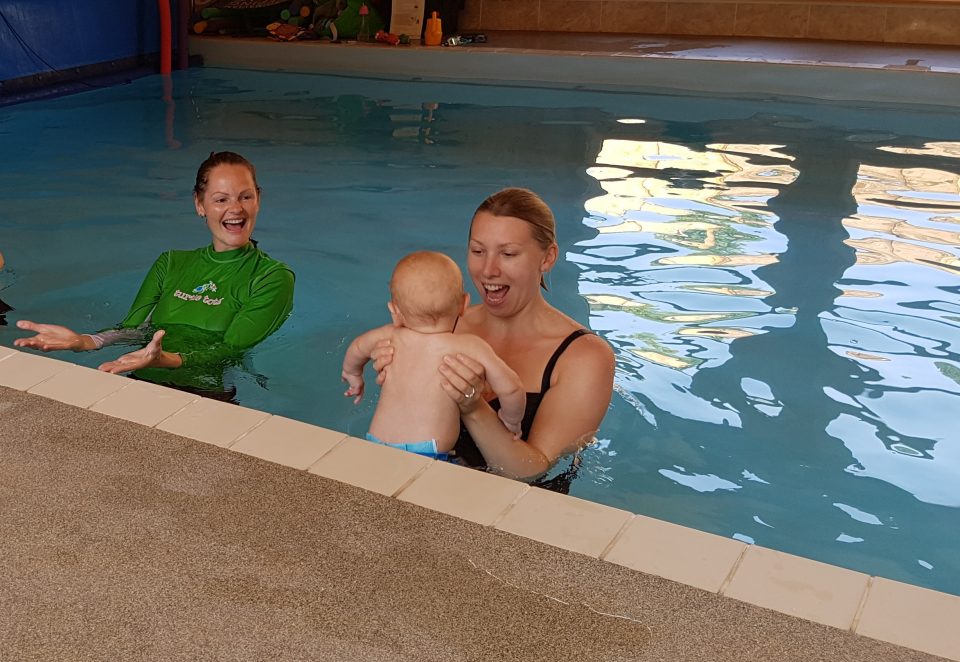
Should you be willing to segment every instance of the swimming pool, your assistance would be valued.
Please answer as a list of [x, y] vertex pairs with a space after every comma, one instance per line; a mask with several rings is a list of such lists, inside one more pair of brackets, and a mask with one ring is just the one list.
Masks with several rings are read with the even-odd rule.
[[[121, 319], [151, 261], [165, 248], [194, 248], [208, 238], [192, 211], [190, 191], [196, 166], [211, 149], [236, 149], [255, 162], [265, 194], [257, 234], [262, 248], [293, 266], [299, 280], [294, 314], [281, 331], [257, 348], [237, 378], [240, 402], [252, 407], [362, 436], [373, 410], [371, 399], [356, 409], [343, 396], [338, 367], [346, 342], [361, 329], [386, 321], [387, 278], [395, 260], [410, 250], [433, 247], [463, 262], [468, 216], [483, 197], [503, 185], [525, 185], [543, 194], [557, 214], [563, 259], [551, 275], [550, 301], [608, 339], [618, 352], [617, 393], [594, 446], [587, 450], [570, 494], [685, 525], [874, 574], [960, 594], [960, 566], [953, 551], [960, 542], [960, 444], [946, 413], [959, 410], [960, 132], [950, 111], [900, 108], [419, 83], [205, 69], [175, 74], [173, 103], [164, 103], [160, 77], [57, 99], [0, 109], [3, 190], [1, 298], [17, 309], [7, 319], [49, 320], [91, 331]], [[96, 366], [104, 352], [59, 357]], [[7, 347], [19, 333], [6, 326], [0, 340]]]

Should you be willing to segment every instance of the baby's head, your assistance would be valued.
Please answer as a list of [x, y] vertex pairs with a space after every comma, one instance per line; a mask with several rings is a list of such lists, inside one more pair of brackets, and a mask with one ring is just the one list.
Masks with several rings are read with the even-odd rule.
[[[442, 253], [426, 251], [410, 253], [400, 260], [394, 270], [390, 283], [392, 303], [391, 312], [395, 314], [395, 322], [414, 329], [419, 326], [434, 326], [442, 322], [449, 322], [451, 329], [456, 318], [463, 312], [466, 302], [460, 269], [452, 259]], [[402, 319], [397, 320], [397, 312]]]

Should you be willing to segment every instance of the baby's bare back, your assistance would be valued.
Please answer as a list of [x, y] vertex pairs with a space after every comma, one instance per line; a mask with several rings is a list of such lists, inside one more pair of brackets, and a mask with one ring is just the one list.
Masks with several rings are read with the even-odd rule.
[[393, 332], [394, 358], [387, 372], [370, 430], [371, 434], [388, 443], [404, 443], [435, 440], [439, 452], [447, 452], [453, 447], [459, 434], [459, 409], [441, 387], [441, 376], [438, 370], [444, 355], [466, 350], [464, 339], [451, 333], [419, 333], [406, 328], [398, 328]]

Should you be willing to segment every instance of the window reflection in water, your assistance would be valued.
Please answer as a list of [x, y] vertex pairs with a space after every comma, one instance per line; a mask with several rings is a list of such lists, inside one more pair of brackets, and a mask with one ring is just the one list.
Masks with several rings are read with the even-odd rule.
[[[648, 121], [636, 139], [605, 139], [593, 166], [585, 170], [603, 193], [587, 200], [585, 223], [598, 231], [567, 256], [581, 267], [580, 290], [590, 307], [591, 324], [618, 348], [618, 391], [650, 426], [633, 433], [620, 429], [609, 446], [634, 446], [635, 470], [613, 463], [603, 477], [612, 482], [647, 480], [651, 472], [693, 492], [731, 492], [759, 514], [734, 537], [805, 554], [824, 533], [837, 543], [881, 545], [908, 534], [920, 568], [939, 568], [941, 580], [949, 584], [943, 530], [903, 521], [883, 506], [900, 495], [936, 506], [960, 507], [954, 476], [960, 471], [960, 447], [943, 412], [960, 410], [960, 142], [926, 142], [879, 133], [845, 134], [838, 129], [801, 137], [759, 143], [656, 141], [654, 121]], [[672, 517], [684, 507], [726, 508], [717, 501], [677, 503], [677, 492], [648, 489], [651, 513]], [[761, 489], [804, 495], [796, 516], [765, 504]], [[686, 514], [675, 518], [709, 529], [711, 517]], [[841, 475], [880, 480], [903, 493], [870, 481], [844, 484]], [[850, 519], [876, 528], [870, 535], [850, 525]], [[827, 513], [815, 501], [811, 486], [827, 501]], [[642, 466], [656, 444], [656, 465]]]

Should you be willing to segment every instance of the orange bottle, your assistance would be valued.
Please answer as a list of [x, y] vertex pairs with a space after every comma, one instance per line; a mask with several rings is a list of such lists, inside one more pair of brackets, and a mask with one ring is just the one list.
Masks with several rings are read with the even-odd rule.
[[437, 46], [441, 44], [442, 38], [442, 29], [441, 20], [438, 16], [437, 12], [433, 10], [431, 18], [428, 18], [424, 37], [424, 44], [428, 46]]

